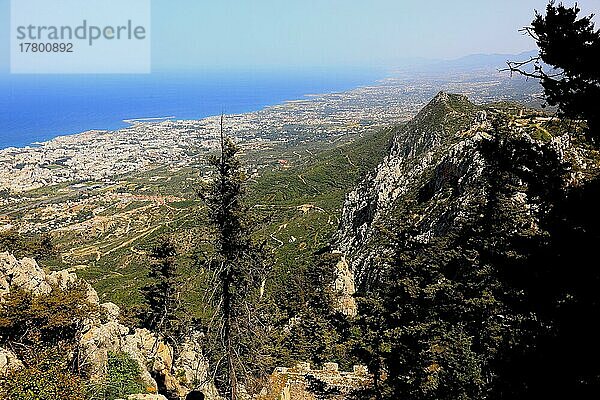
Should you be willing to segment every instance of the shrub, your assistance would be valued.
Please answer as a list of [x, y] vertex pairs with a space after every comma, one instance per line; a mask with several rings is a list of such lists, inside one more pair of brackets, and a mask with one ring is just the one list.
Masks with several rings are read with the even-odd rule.
[[5, 296], [0, 304], [0, 345], [11, 348], [26, 367], [12, 373], [0, 382], [0, 398], [15, 400], [72, 400], [87, 399], [85, 382], [79, 374], [79, 367], [72, 356], [78, 352], [78, 339], [85, 320], [91, 317], [97, 312], [96, 307], [87, 301], [87, 286], [79, 280], [65, 288], [53, 286], [51, 293], [36, 295], [21, 289], [12, 290], [9, 295]]
[[0, 305], [0, 344], [16, 341], [21, 344], [30, 345], [42, 344], [47, 347], [63, 343], [69, 343], [74, 344], [85, 320], [91, 316], [95, 311], [94, 305], [90, 304], [87, 299], [87, 287], [83, 282], [79, 281], [66, 288], [54, 286], [50, 293], [36, 296], [24, 290], [13, 290]]
[[13, 230], [0, 232], [0, 252], [11, 252], [16, 258], [28, 257], [35, 258], [38, 262], [42, 262], [57, 256], [58, 252], [52, 241], [52, 237], [48, 233], [33, 235], [25, 235]]
[[85, 400], [86, 398], [83, 381], [77, 375], [57, 369], [50, 369], [45, 371], [35, 368], [27, 368], [13, 372], [6, 378], [0, 381], [0, 395], [1, 399], [20, 400]]
[[147, 392], [146, 387], [141, 378], [141, 369], [137, 362], [132, 357], [125, 353], [119, 353], [109, 352], [108, 357], [107, 374], [106, 381], [102, 386], [102, 399], [113, 400], [119, 398], [126, 397], [127, 395]]

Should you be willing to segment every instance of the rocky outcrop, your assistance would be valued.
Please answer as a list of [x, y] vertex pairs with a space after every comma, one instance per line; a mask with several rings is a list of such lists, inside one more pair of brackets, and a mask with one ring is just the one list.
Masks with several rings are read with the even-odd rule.
[[338, 363], [325, 363], [322, 369], [313, 369], [309, 363], [302, 362], [291, 368], [277, 367], [269, 378], [269, 385], [263, 389], [256, 400], [278, 399], [285, 400], [305, 400], [336, 399], [341, 400], [354, 397], [357, 393], [372, 385], [373, 378], [365, 366], [355, 365], [352, 372], [343, 372], [338, 370]]
[[486, 197], [486, 187], [484, 175], [489, 167], [481, 150], [495, 135], [491, 121], [498, 117], [507, 118], [511, 132], [529, 146], [533, 153], [540, 152], [544, 146], [553, 148], [559, 161], [567, 160], [576, 166], [571, 181], [576, 182], [589, 161], [571, 141], [568, 134], [541, 139], [532, 137], [531, 132], [541, 131], [540, 123], [549, 119], [532, 112], [525, 118], [522, 112], [502, 109], [502, 105], [477, 106], [469, 102], [466, 97], [441, 92], [420, 111], [416, 117], [405, 126], [397, 128], [389, 154], [378, 167], [367, 176], [346, 198], [340, 225], [333, 247], [345, 255], [355, 280], [357, 291], [367, 289], [370, 282], [376, 282], [379, 275], [391, 259], [393, 249], [385, 244], [385, 231], [398, 232], [398, 227], [389, 227], [390, 222], [400, 211], [405, 219], [413, 215], [419, 229], [414, 239], [425, 243], [434, 237], [443, 235], [456, 225]]
[[10, 351], [6, 349], [0, 348], [0, 377], [5, 376], [11, 371], [14, 371], [23, 367], [22, 362], [18, 359], [16, 355]]
[[[92, 381], [101, 382], [106, 374], [109, 353], [126, 353], [138, 363], [142, 372], [142, 379], [148, 387], [168, 392], [169, 397], [183, 399], [191, 390], [199, 390], [205, 393], [207, 399], [218, 398], [216, 390], [208, 378], [208, 365], [201, 351], [202, 335], [192, 333], [183, 344], [177, 358], [173, 358], [173, 349], [154, 333], [146, 329], [132, 328], [122, 325], [119, 321], [120, 308], [112, 303], [99, 304], [98, 296], [94, 289], [88, 285], [88, 301], [103, 310], [101, 319], [89, 319], [81, 335], [81, 362], [87, 366]], [[66, 287], [78, 280], [76, 275], [67, 271], [62, 271], [47, 273], [32, 259], [26, 258], [19, 260], [7, 253], [0, 253], [0, 301], [13, 290], [20, 288], [37, 295], [50, 293], [53, 287]], [[12, 352], [0, 348], [0, 373], [19, 368], [23, 365]], [[140, 395], [134, 399], [163, 399], [164, 397], [153, 395]]]
[[[20, 288], [37, 295], [50, 293], [53, 287], [59, 287], [64, 288], [78, 280], [77, 276], [73, 273], [66, 271], [56, 271], [46, 274], [37, 264], [32, 258], [25, 258], [18, 260], [12, 255], [8, 253], [0, 253], [0, 298], [10, 293], [11, 288]], [[88, 301], [96, 305], [99, 301], [97, 294], [91, 286], [88, 285]]]
[[136, 395], [132, 395], [128, 396], [126, 400], [168, 400], [165, 396], [161, 395], [145, 394], [134, 394]]
[[[346, 197], [340, 226], [336, 240], [336, 246], [347, 258], [359, 289], [372, 279], [375, 272], [370, 265], [384, 265], [390, 255], [387, 248], [376, 245], [376, 234], [381, 222], [385, 222], [388, 214], [403, 197], [410, 193], [420, 191], [428, 182], [431, 193], [441, 184], [440, 179], [451, 178], [458, 182], [465, 195], [469, 188], [469, 182], [477, 180], [482, 168], [481, 156], [472, 151], [479, 141], [486, 139], [487, 118], [484, 112], [468, 101], [466, 97], [441, 92], [404, 127], [397, 129], [389, 154], [377, 168], [373, 171]], [[438, 212], [451, 212], [451, 208], [447, 208]]]
[[346, 259], [346, 257], [342, 254], [336, 266], [336, 278], [334, 284], [334, 289], [338, 295], [336, 309], [340, 310], [344, 315], [352, 317], [356, 315], [357, 311], [357, 306], [354, 298], [355, 288], [354, 278]]

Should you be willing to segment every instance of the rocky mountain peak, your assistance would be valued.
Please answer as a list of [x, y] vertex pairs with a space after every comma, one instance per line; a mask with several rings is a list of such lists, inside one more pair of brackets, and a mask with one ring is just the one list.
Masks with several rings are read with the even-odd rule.
[[[394, 205], [398, 198], [422, 185], [426, 176], [434, 167], [450, 154], [455, 147], [473, 140], [472, 135], [477, 131], [485, 118], [479, 115], [481, 109], [473, 104], [464, 96], [440, 92], [405, 126], [397, 128], [389, 154], [379, 166], [366, 177], [346, 199], [338, 237], [340, 250], [345, 253], [358, 246], [371, 235], [371, 227]], [[471, 135], [461, 134], [471, 130]]]
[[439, 107], [443, 107], [450, 111], [454, 110], [458, 111], [464, 107], [471, 107], [472, 104], [465, 95], [448, 93], [443, 91], [439, 91], [436, 95], [422, 110], [421, 112], [425, 112], [432, 108]]
[[[335, 247], [345, 255], [355, 279], [356, 288], [359, 292], [379, 272], [373, 266], [383, 266], [391, 255], [385, 246], [380, 246], [382, 231], [396, 232], [399, 228], [389, 225], [397, 210], [409, 204], [416, 204], [414, 213], [418, 223], [419, 236], [424, 242], [437, 235], [442, 235], [478, 204], [485, 200], [486, 174], [490, 166], [481, 149], [496, 136], [489, 120], [493, 119], [515, 120], [495, 107], [476, 106], [464, 96], [440, 92], [406, 125], [397, 129], [389, 154], [378, 167], [367, 176], [346, 198]], [[534, 151], [545, 144], [530, 135], [519, 123], [509, 122], [508, 126]], [[579, 150], [564, 142], [556, 157], [568, 157]], [[563, 142], [561, 137], [555, 137], [549, 144]], [[523, 120], [523, 126], [530, 122]]]

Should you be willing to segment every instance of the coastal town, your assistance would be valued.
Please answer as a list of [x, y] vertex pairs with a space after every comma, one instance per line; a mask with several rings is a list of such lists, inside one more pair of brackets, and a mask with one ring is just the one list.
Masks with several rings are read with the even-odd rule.
[[[392, 126], [409, 119], [439, 90], [453, 91], [460, 87], [460, 91], [477, 103], [506, 100], [534, 101], [536, 92], [522, 89], [528, 85], [521, 80], [511, 80], [506, 75], [493, 71], [481, 71], [477, 77], [472, 74], [442, 77], [437, 84], [423, 78], [390, 78], [372, 85], [343, 92], [320, 95], [309, 95], [300, 100], [290, 101], [254, 112], [225, 116], [225, 133], [234, 138], [245, 151], [258, 151], [305, 142], [317, 141], [338, 136], [351, 135], [385, 126]], [[12, 196], [30, 190], [58, 184], [91, 181], [109, 181], [114, 178], [160, 166], [181, 167], [195, 164], [218, 146], [219, 115], [199, 120], [131, 120], [128, 127], [114, 131], [95, 130], [73, 135], [58, 137], [52, 140], [23, 148], [9, 148], [0, 150], [0, 201], [6, 204]]]

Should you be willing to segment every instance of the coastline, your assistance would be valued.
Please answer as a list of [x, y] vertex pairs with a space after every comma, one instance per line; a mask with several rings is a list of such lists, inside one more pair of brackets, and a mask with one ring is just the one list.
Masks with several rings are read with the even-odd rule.
[[[147, 124], [158, 123], [168, 121], [199, 121], [210, 120], [219, 117], [221, 114], [211, 114], [195, 119], [191, 119], [179, 118], [175, 115], [164, 117], [150, 117], [132, 118], [120, 119], [127, 126], [114, 129], [89, 129], [79, 132], [57, 135], [47, 140], [37, 141], [32, 142], [24, 146], [16, 146], [0, 147], [0, 154], [5, 150], [17, 151], [38, 148], [52, 142], [66, 138], [89, 134], [91, 132], [99, 132], [112, 133], [120, 131], [132, 125], [139, 124]], [[385, 83], [386, 79], [393, 79], [389, 77], [385, 78], [380, 78], [367, 84], [357, 86], [347, 90], [305, 94], [300, 98], [284, 100], [276, 103], [264, 105], [260, 107], [246, 112], [229, 114], [224, 114], [225, 116], [242, 115], [248, 115], [268, 110], [272, 108], [281, 107], [288, 105], [294, 105], [317, 100], [323, 96], [340, 95], [357, 90], [374, 87]]]
[[154, 117], [134, 118], [130, 118], [121, 120], [125, 123], [130, 124], [132, 124], [138, 122], [152, 122], [156, 121], [169, 120], [176, 119], [176, 117], [174, 116], [167, 116], [165, 117]]
[[160, 74], [148, 76], [118, 77], [48, 76], [35, 77], [38, 82], [35, 86], [26, 83], [18, 76], [0, 81], [0, 107], [6, 111], [0, 118], [1, 135], [0, 150], [7, 148], [22, 148], [49, 141], [57, 137], [76, 135], [89, 130], [105, 130], [114, 131], [127, 127], [127, 120], [150, 120], [167, 115], [179, 120], [197, 120], [221, 114], [239, 114], [259, 111], [267, 107], [281, 105], [289, 101], [302, 101], [313, 93], [324, 94], [342, 92], [375, 82], [388, 75], [386, 71], [366, 71], [352, 74], [340, 72], [337, 77], [332, 70], [319, 75], [250, 73], [228, 75], [224, 73], [199, 74]]
[[[278, 144], [292, 145], [309, 141], [331, 140], [342, 135], [355, 135], [370, 130], [397, 125], [410, 119], [441, 90], [457, 94], [457, 88], [475, 103], [508, 100], [527, 101], [538, 93], [539, 87], [524, 80], [514, 80], [496, 72], [475, 79], [471, 76], [440, 80], [433, 86], [426, 80], [400, 78], [382, 81], [344, 91], [336, 91], [320, 95], [304, 95], [302, 99], [288, 100], [245, 113], [227, 113], [226, 124], [227, 134], [239, 141], [248, 150], [258, 150], [272, 147]], [[41, 143], [36, 147], [0, 149], [0, 189], [6, 188], [16, 193], [51, 185], [75, 181], [102, 181], [159, 165], [178, 167], [190, 165], [190, 157], [200, 159], [218, 146], [219, 113], [199, 119], [156, 120], [150, 117], [118, 130], [93, 130], [71, 135], [63, 135]]]

